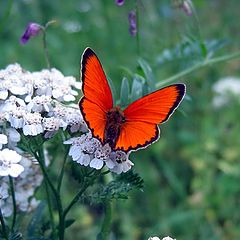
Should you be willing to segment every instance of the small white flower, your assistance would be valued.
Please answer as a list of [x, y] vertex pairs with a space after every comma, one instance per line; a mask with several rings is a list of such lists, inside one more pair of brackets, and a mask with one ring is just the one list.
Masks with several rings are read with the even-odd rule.
[[91, 160], [91, 158], [89, 154], [86, 154], [82, 152], [80, 152], [77, 159], [74, 159], [73, 157], [73, 161], [75, 161], [81, 165], [88, 166]]
[[161, 240], [177, 240], [172, 238], [168, 236], [166, 236], [168, 237], [165, 237]]
[[43, 118], [42, 122], [44, 131], [47, 131], [44, 136], [46, 137], [44, 138], [51, 138], [58, 130], [62, 124], [61, 120], [57, 118], [53, 117], [49, 117], [51, 118]]
[[217, 108], [225, 105], [230, 101], [232, 96], [238, 97], [240, 94], [240, 78], [229, 76], [231, 77], [228, 77], [221, 79], [214, 84], [212, 89], [215, 94], [213, 98], [213, 106]]
[[4, 134], [0, 134], [0, 149], [2, 149], [2, 145], [7, 144], [8, 143], [7, 136]]
[[25, 109], [21, 107], [17, 107], [16, 110], [7, 112], [6, 117], [6, 118], [10, 123], [10, 125], [14, 128], [19, 129], [17, 128], [22, 128], [24, 123], [24, 119], [23, 119], [26, 113]]
[[14, 96], [10, 96], [10, 98], [6, 100], [3, 107], [2, 106], [2, 111], [7, 112], [15, 111], [20, 107], [25, 108], [26, 105], [24, 101], [21, 99]]
[[6, 133], [8, 137], [8, 147], [12, 148], [16, 146], [19, 141], [20, 141], [21, 137], [17, 130], [14, 128], [10, 128], [12, 127], [6, 129]]
[[26, 107], [28, 111], [39, 112], [47, 112], [51, 111], [53, 107], [52, 108], [51, 101], [51, 97], [49, 96], [43, 95], [41, 96], [37, 96], [32, 99]]
[[24, 169], [20, 164], [17, 163], [21, 161], [21, 156], [16, 152], [12, 150], [8, 150], [7, 148], [1, 151], [0, 152], [0, 176], [6, 176], [11, 175], [9, 176], [15, 177], [19, 176]]
[[148, 238], [148, 240], [161, 240], [161, 239], [155, 236], [153, 237]]
[[87, 128], [82, 116], [79, 109], [69, 108], [68, 111], [68, 113], [65, 118], [65, 122], [70, 126], [70, 131], [73, 132], [77, 132], [79, 130], [83, 131], [81, 132], [86, 132], [87, 130]]
[[131, 168], [134, 164], [128, 159], [128, 155], [130, 155], [122, 151], [115, 151], [117, 152], [112, 152], [111, 157], [112, 161], [116, 164], [115, 165], [111, 170], [111, 171], [116, 173], [119, 174], [123, 172], [125, 173], [126, 172], [131, 169]]
[[98, 170], [102, 168], [104, 164], [104, 161], [103, 160], [98, 158], [95, 158], [91, 160], [90, 165], [91, 168], [94, 168]]
[[38, 113], [26, 113], [24, 117], [24, 122], [23, 131], [24, 135], [30, 135], [35, 136], [43, 132], [43, 128], [41, 123], [42, 119], [41, 115]]
[[94, 154], [94, 158], [93, 159], [90, 163], [90, 167], [97, 169], [101, 169], [103, 166], [105, 161], [109, 160], [110, 155], [111, 151], [111, 146], [110, 148], [109, 144], [107, 144], [102, 147], [98, 147], [95, 152]]
[[0, 83], [0, 100], [6, 100], [8, 96], [8, 90], [4, 87], [2, 83]]

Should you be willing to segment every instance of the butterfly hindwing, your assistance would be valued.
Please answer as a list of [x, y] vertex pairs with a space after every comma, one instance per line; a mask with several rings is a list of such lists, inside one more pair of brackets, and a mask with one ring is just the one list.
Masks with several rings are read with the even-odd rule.
[[168, 120], [171, 115], [178, 106], [182, 100], [185, 94], [185, 84], [175, 84], [156, 91], [141, 98], [137, 100], [131, 104], [123, 111], [126, 119], [126, 122], [122, 125], [119, 137], [115, 148], [125, 151], [135, 150], [139, 148], [143, 148], [158, 139], [159, 135], [159, 131], [157, 125], [164, 122]]
[[102, 142], [103, 142], [105, 123], [106, 125], [106, 112], [113, 107], [113, 100], [111, 90], [104, 72], [100, 62], [95, 53], [89, 48], [87, 48], [82, 55], [82, 59], [81, 63], [82, 65], [81, 69], [82, 89], [84, 95], [80, 101], [79, 104], [84, 119], [92, 133], [94, 137], [96, 137]]

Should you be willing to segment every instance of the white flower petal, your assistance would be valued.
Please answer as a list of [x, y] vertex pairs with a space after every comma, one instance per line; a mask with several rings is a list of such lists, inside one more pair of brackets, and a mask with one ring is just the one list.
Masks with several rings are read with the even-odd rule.
[[113, 169], [116, 165], [110, 158], [109, 160], [105, 161], [106, 165], [109, 169]]
[[0, 134], [0, 144], [7, 144], [8, 143], [7, 136], [4, 134]]
[[24, 171], [24, 167], [19, 164], [12, 164], [10, 169], [9, 171], [9, 175], [13, 177], [17, 177]]
[[63, 96], [63, 100], [67, 102], [72, 101], [76, 100], [75, 99], [75, 97], [74, 96], [69, 94], [70, 95], [65, 95]]
[[0, 90], [0, 99], [5, 100], [6, 100], [6, 99], [8, 96], [8, 91], [6, 90]]
[[98, 170], [102, 168], [104, 163], [101, 159], [95, 158], [90, 162], [90, 167], [93, 168], [97, 169]]

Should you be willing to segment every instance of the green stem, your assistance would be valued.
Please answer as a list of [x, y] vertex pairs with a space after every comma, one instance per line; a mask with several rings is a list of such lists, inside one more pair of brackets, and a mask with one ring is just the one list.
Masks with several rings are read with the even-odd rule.
[[6, 240], [8, 240], [8, 237], [7, 230], [3, 215], [2, 214], [1, 207], [0, 209], [0, 220], [2, 228], [2, 232], [3, 236]]
[[46, 29], [47, 28], [43, 29], [43, 45], [45, 58], [47, 65], [48, 69], [52, 68], [51, 67], [49, 58], [49, 54], [47, 46], [46, 35]]
[[64, 218], [66, 217], [68, 213], [71, 209], [78, 201], [80, 197], [85, 191], [89, 186], [89, 184], [83, 184], [82, 188], [79, 191], [72, 200], [69, 204], [64, 210], [63, 212], [63, 216]]
[[112, 212], [112, 209], [111, 202], [107, 200], [105, 203], [105, 215], [102, 226], [100, 236], [101, 234], [101, 240], [109, 240], [109, 236], [111, 229]]
[[227, 61], [238, 58], [240, 58], [240, 51], [235, 53], [222, 56], [211, 59], [205, 59], [205, 60], [194, 65], [174, 75], [173, 76], [163, 80], [164, 81], [159, 82], [156, 84], [156, 88], [158, 88], [169, 83], [179, 79], [180, 78], [193, 72], [196, 70], [209, 65], [222, 62]]
[[[66, 217], [68, 213], [74, 205], [78, 202], [80, 197], [85, 191], [89, 186], [91, 186], [96, 179], [101, 173], [99, 170], [97, 173], [96, 173], [92, 176], [91, 177], [90, 181], [83, 182], [83, 186], [81, 187], [79, 191], [75, 196], [70, 203], [65, 209], [63, 212], [64, 219]], [[91, 170], [87, 177], [91, 175], [92, 171]], [[93, 171], [95, 171], [94, 168]]]
[[58, 180], [57, 190], [60, 195], [60, 193], [61, 187], [64, 174], [64, 171], [65, 167], [68, 157], [69, 148], [66, 149], [66, 154], [65, 154], [61, 170]]
[[15, 195], [14, 184], [13, 179], [10, 175], [9, 177], [9, 181], [10, 185], [11, 194], [13, 205], [13, 216], [11, 228], [11, 232], [15, 231], [14, 230], [15, 225], [16, 221], [17, 212], [16, 201]]
[[56, 239], [56, 233], [55, 228], [56, 230], [55, 226], [53, 214], [53, 209], [50, 195], [49, 188], [49, 187], [46, 180], [45, 179], [44, 177], [44, 182], [46, 194], [48, 206], [49, 214], [50, 218], [50, 222], [52, 229], [52, 233], [53, 239]]
[[33, 153], [35, 157], [38, 161], [42, 172], [47, 183], [52, 191], [53, 194], [56, 200], [57, 207], [58, 211], [59, 219], [59, 227], [58, 225], [59, 230], [58, 232], [59, 240], [64, 240], [64, 235], [65, 227], [63, 215], [63, 209], [61, 199], [56, 189], [52, 183], [50, 178], [48, 174], [45, 166], [43, 152], [42, 147], [41, 147], [38, 152], [38, 154], [37, 155], [34, 151]]

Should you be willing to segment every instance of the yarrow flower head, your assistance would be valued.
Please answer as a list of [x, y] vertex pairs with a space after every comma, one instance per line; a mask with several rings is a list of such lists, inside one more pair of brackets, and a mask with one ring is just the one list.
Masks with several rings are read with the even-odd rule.
[[[81, 114], [77, 105], [69, 104], [69, 102], [74, 101], [78, 94], [77, 90], [81, 89], [81, 83], [76, 81], [75, 77], [69, 76], [65, 76], [58, 70], [54, 68], [35, 72], [30, 72], [25, 70], [18, 64], [12, 64], [0, 71], [0, 99], [5, 100], [0, 102], [0, 108], [1, 112], [0, 117], [0, 122], [5, 122], [9, 123], [11, 127], [20, 130], [22, 129], [24, 135], [28, 135], [35, 136], [42, 133], [46, 138], [50, 138], [57, 132], [59, 128], [66, 129], [72, 132], [82, 131], [86, 133], [86, 126]], [[66, 101], [69, 105], [63, 105]]]
[[109, 170], [118, 174], [129, 171], [134, 164], [128, 159], [128, 154], [122, 151], [112, 151], [111, 146], [110, 148], [109, 144], [102, 145], [100, 141], [92, 136], [91, 133], [84, 134], [77, 138], [72, 138], [64, 142], [66, 144], [71, 144], [69, 154], [73, 160], [81, 165], [85, 166], [89, 166], [98, 170], [106, 166]]
[[25, 31], [20, 40], [20, 41], [22, 44], [26, 44], [29, 40], [30, 38], [35, 36], [39, 34], [43, 28], [42, 26], [36, 23], [29, 23], [28, 26], [27, 26]]
[[[22, 212], [30, 212], [36, 208], [40, 202], [36, 198], [32, 197], [37, 187], [41, 185], [43, 178], [39, 166], [35, 164], [36, 160], [31, 156], [23, 152], [19, 152], [19, 155], [21, 155], [21, 164], [24, 168], [24, 171], [16, 178], [14, 182], [15, 188], [15, 194], [17, 209]], [[8, 177], [0, 177], [0, 206], [4, 217], [8, 217], [12, 215], [13, 211], [12, 197], [9, 197], [10, 193], [10, 189], [9, 184]]]

